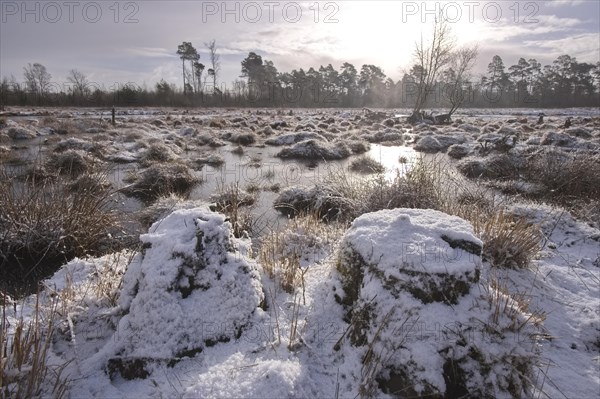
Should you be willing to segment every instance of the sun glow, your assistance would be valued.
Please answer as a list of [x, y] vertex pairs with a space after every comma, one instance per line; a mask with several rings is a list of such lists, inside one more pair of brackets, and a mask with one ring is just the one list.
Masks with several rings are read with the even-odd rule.
[[[340, 4], [338, 23], [329, 28], [330, 34], [335, 36], [338, 44], [336, 54], [337, 58], [373, 63], [382, 67], [388, 76], [401, 77], [401, 71], [410, 69], [416, 44], [422, 38], [427, 43], [434, 21], [434, 15], [427, 15], [423, 23], [421, 15], [407, 15], [407, 8], [400, 2], [376, 1], [367, 3], [359, 2], [345, 2]], [[476, 41], [478, 25], [477, 21], [471, 22], [462, 19], [450, 24], [451, 30], [458, 46]]]

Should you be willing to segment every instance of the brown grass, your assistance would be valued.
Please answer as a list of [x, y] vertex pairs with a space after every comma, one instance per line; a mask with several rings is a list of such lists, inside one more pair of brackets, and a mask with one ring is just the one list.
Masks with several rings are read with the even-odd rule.
[[237, 183], [221, 188], [215, 197], [215, 202], [213, 210], [224, 214], [232, 225], [234, 237], [252, 236], [254, 221], [253, 217], [248, 207], [253, 205], [255, 201], [255, 196], [247, 193], [242, 190]]
[[533, 156], [529, 161], [526, 171], [527, 180], [543, 184], [548, 189], [543, 198], [555, 203], [557, 202], [566, 203], [574, 199], [600, 198], [600, 154], [582, 153], [569, 154], [562, 151], [553, 149], [544, 151]]
[[[116, 214], [111, 204], [113, 191], [105, 185], [99, 183], [91, 189], [73, 190], [70, 182], [59, 176], [39, 181], [31, 177], [21, 182], [1, 171], [2, 175], [0, 182], [0, 257], [1, 288], [13, 293], [19, 287], [30, 285], [50, 274], [66, 261], [76, 256], [99, 253], [102, 245], [106, 243], [109, 232], [114, 232], [118, 225]], [[88, 175], [90, 181], [96, 181], [102, 177], [96, 175]]]
[[84, 151], [76, 150], [67, 150], [63, 152], [51, 154], [46, 164], [46, 168], [50, 171], [59, 173], [60, 174], [69, 175], [72, 177], [76, 177], [100, 167], [99, 161], [87, 155]]
[[336, 223], [326, 224], [321, 221], [317, 214], [306, 214], [290, 220], [283, 230], [270, 232], [262, 237], [258, 257], [264, 271], [280, 285], [284, 291], [291, 293], [303, 286], [305, 274], [308, 269], [301, 267], [301, 260], [311, 263], [316, 260], [325, 252], [333, 251], [333, 247], [343, 233], [344, 226]]
[[126, 181], [132, 183], [128, 186], [122, 189], [125, 194], [137, 197], [146, 202], [151, 202], [162, 196], [172, 193], [178, 194], [183, 196], [188, 195], [195, 185], [201, 182], [200, 178], [196, 177], [186, 165], [177, 163], [171, 164], [155, 164], [147, 168], [132, 174], [126, 177]]
[[[336, 198], [338, 203], [346, 206], [340, 214], [345, 217], [344, 221], [350, 221], [364, 213], [385, 209], [404, 208], [433, 209], [461, 217], [472, 223], [475, 232], [484, 242], [483, 255], [494, 267], [523, 268], [528, 266], [539, 250], [542, 237], [538, 227], [531, 224], [525, 219], [514, 217], [504, 210], [508, 201], [496, 195], [494, 191], [480, 184], [465, 182], [463, 178], [449, 171], [448, 167], [435, 158], [431, 161], [417, 161], [405, 175], [398, 175], [391, 183], [380, 178], [370, 179], [358, 179], [338, 170], [326, 177], [324, 186], [330, 194], [330, 198]], [[313, 204], [311, 209], [316, 210], [320, 209]]]
[[472, 212], [466, 216], [473, 225], [475, 233], [484, 241], [483, 254], [484, 259], [488, 260], [492, 266], [506, 268], [525, 268], [529, 266], [531, 261], [540, 250], [542, 237], [539, 227], [533, 225], [524, 218], [515, 217], [501, 210], [494, 212]]
[[379, 162], [368, 156], [364, 155], [353, 160], [350, 164], [350, 170], [358, 172], [367, 174], [374, 173], [382, 173], [386, 170]]
[[14, 398], [12, 399], [52, 396], [59, 399], [66, 394], [67, 382], [61, 375], [62, 371], [66, 365], [60, 366], [50, 366], [47, 362], [55, 329], [56, 315], [56, 301], [49, 305], [49, 314], [45, 315], [37, 299], [32, 320], [27, 320], [22, 316], [13, 315], [17, 323], [11, 326], [7, 319], [11, 311], [8, 304], [8, 297], [2, 293], [2, 318], [0, 325], [0, 398]]

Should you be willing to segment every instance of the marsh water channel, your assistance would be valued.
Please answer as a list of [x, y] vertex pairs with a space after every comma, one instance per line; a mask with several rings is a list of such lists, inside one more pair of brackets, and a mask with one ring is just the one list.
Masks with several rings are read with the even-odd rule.
[[[376, 174], [367, 174], [353, 171], [350, 167], [351, 162], [359, 157], [366, 156], [378, 162], [385, 168], [385, 172], [377, 175], [391, 182], [398, 174], [403, 175], [420, 156], [411, 146], [370, 144], [370, 149], [364, 154], [351, 156], [341, 160], [321, 160], [283, 159], [275, 156], [283, 147], [257, 143], [253, 145], [243, 146], [243, 153], [239, 152], [240, 146], [228, 142], [222, 146], [214, 148], [207, 147], [201, 149], [201, 156], [212, 157], [218, 160], [215, 164], [207, 163], [192, 172], [200, 181], [192, 189], [186, 199], [198, 203], [210, 204], [214, 202], [215, 196], [233, 186], [250, 193], [255, 197], [255, 203], [244, 208], [251, 213], [254, 220], [254, 226], [252, 234], [254, 241], [259, 242], [261, 235], [267, 232], [275, 232], [284, 227], [289, 219], [274, 208], [273, 203], [281, 191], [289, 187], [300, 186], [311, 187], [331, 175], [342, 173], [353, 179], [372, 179]], [[123, 194], [120, 190], [128, 185], [126, 177], [143, 168], [139, 162], [109, 162], [106, 168], [106, 175], [115, 190], [113, 203], [116, 210], [123, 214], [121, 221], [126, 235], [136, 235], [145, 230], [137, 220], [136, 215], [151, 204], [135, 197]], [[12, 148], [19, 163], [5, 163], [4, 168], [12, 175], [23, 175], [34, 165], [43, 165], [53, 152], [55, 142], [67, 140], [71, 137], [86, 142], [94, 142], [98, 133], [82, 133], [72, 136], [45, 135], [12, 143]], [[197, 149], [182, 151], [178, 157], [185, 161], [192, 161], [199, 155]], [[33, 123], [38, 117], [25, 116], [8, 118], [23, 123]], [[146, 115], [134, 115], [133, 120], [143, 121], [149, 117]], [[123, 151], [133, 143], [123, 143]], [[82, 115], [83, 119], [93, 117]], [[22, 184], [17, 180], [14, 184]]]

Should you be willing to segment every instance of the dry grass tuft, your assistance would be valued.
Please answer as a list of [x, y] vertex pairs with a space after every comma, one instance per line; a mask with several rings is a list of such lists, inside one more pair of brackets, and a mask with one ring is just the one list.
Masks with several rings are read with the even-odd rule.
[[170, 162], [176, 159], [177, 156], [170, 147], [161, 143], [153, 143], [145, 151], [141, 161], [141, 164], [145, 166], [149, 166], [155, 163], [161, 163]]
[[512, 294], [506, 285], [501, 283], [497, 278], [492, 277], [488, 286], [484, 286], [484, 295], [489, 304], [492, 311], [488, 326], [496, 332], [502, 329], [506, 329], [519, 334], [528, 324], [537, 327], [541, 327], [547, 315], [540, 311], [531, 311], [529, 307], [528, 295], [517, 292]]
[[290, 220], [287, 225], [282, 231], [273, 232], [263, 235], [259, 251], [259, 260], [268, 276], [274, 279], [286, 292], [291, 293], [298, 287], [303, 286], [304, 276], [310, 264], [318, 261], [328, 253], [332, 252], [335, 244], [344, 232], [343, 225], [334, 223], [328, 224], [322, 223], [316, 214], [306, 214]]
[[[320, 183], [310, 190], [298, 190], [296, 194], [292, 191], [281, 196], [293, 208], [300, 211], [314, 212], [324, 220], [334, 220], [348, 222], [365, 213], [386, 209], [403, 208], [433, 209], [464, 218], [472, 223], [475, 231], [484, 242], [484, 256], [494, 267], [517, 268], [526, 268], [539, 250], [542, 236], [538, 228], [524, 219], [516, 218], [504, 211], [507, 201], [483, 185], [466, 181], [456, 173], [452, 172], [447, 165], [435, 158], [430, 161], [419, 160], [403, 175], [398, 175], [391, 183], [380, 177], [368, 178], [353, 176], [342, 170], [334, 170]], [[293, 199], [295, 194], [298, 200]]]
[[566, 203], [574, 199], [600, 198], [600, 154], [595, 154], [584, 152], [572, 154], [566, 153], [561, 150], [552, 149], [538, 153], [531, 158], [526, 169], [526, 176], [527, 180], [545, 185], [548, 190], [544, 198], [554, 202], [558, 201]]
[[0, 397], [13, 399], [51, 396], [59, 399], [65, 395], [68, 382], [60, 376], [66, 364], [62, 366], [50, 366], [47, 362], [50, 348], [55, 330], [56, 312], [56, 301], [49, 306], [49, 314], [44, 315], [38, 299], [35, 305], [34, 313], [31, 320], [25, 320], [23, 316], [17, 316], [15, 309], [14, 315], [15, 324], [11, 325], [8, 318], [11, 311], [7, 303], [10, 299], [2, 293], [2, 318], [0, 325]]
[[60, 174], [69, 175], [72, 177], [76, 177], [99, 167], [98, 161], [93, 158], [88, 156], [84, 151], [76, 150], [67, 150], [63, 152], [51, 154], [46, 164], [46, 169], [52, 172], [56, 172]]
[[61, 135], [73, 135], [79, 133], [80, 129], [70, 120], [66, 119], [59, 119], [49, 116], [51, 117], [45, 117], [42, 121], [42, 126], [52, 128], [56, 134]]
[[532, 224], [524, 218], [514, 216], [502, 210], [487, 211], [480, 209], [474, 209], [460, 215], [471, 222], [477, 235], [481, 238], [484, 243], [482, 256], [494, 267], [519, 269], [528, 267], [531, 261], [541, 248], [542, 234], [538, 226]]
[[135, 172], [127, 177], [126, 181], [132, 183], [121, 190], [127, 195], [135, 196], [146, 202], [151, 202], [162, 196], [174, 193], [184, 196], [188, 194], [196, 184], [200, 183], [201, 179], [195, 176], [187, 165], [175, 163], [176, 164], [155, 164], [139, 172]]
[[251, 236], [254, 228], [254, 219], [248, 207], [252, 206], [256, 199], [255, 195], [247, 193], [240, 188], [239, 184], [235, 183], [221, 189], [213, 198], [215, 202], [211, 210], [222, 213], [226, 216], [228, 220], [232, 225], [233, 229], [233, 233], [235, 237]]
[[369, 174], [374, 173], [382, 173], [386, 170], [383, 165], [369, 156], [363, 155], [353, 160], [350, 164], [350, 170], [361, 173]]
[[160, 197], [153, 203], [147, 207], [144, 208], [138, 213], [137, 218], [144, 228], [148, 228], [155, 222], [165, 217], [175, 210], [178, 206], [184, 202], [185, 198], [171, 192], [170, 194]]
[[0, 288], [15, 294], [19, 287], [31, 285], [50, 274], [66, 261], [76, 256], [99, 253], [110, 235], [118, 227], [117, 216], [112, 205], [112, 189], [103, 184], [99, 175], [88, 175], [87, 189], [73, 190], [72, 183], [59, 176], [39, 181], [32, 178], [20, 181], [4, 172], [0, 172], [3, 174], [0, 180], [0, 252]]

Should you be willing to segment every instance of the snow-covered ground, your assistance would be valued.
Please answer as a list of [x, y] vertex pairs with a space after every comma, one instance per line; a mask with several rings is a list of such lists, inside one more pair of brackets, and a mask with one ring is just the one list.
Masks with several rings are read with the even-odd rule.
[[[431, 210], [395, 210], [363, 215], [348, 228], [324, 243], [315, 231], [296, 232], [322, 244], [300, 248], [286, 235], [305, 273], [292, 294], [283, 290], [277, 279], [267, 275], [249, 239], [232, 238], [229, 222], [203, 205], [180, 206], [141, 235], [141, 251], [126, 250], [98, 258], [74, 259], [43, 284], [48, 288], [38, 295], [42, 304], [59, 297], [58, 326], [49, 355], [49, 365], [66, 365], [61, 376], [67, 380], [67, 397], [164, 397], [251, 398], [391, 396], [394, 377], [409, 386], [397, 396], [445, 392], [451, 388], [444, 367], [450, 359], [462, 368], [472, 392], [500, 397], [521, 392], [519, 387], [507, 388], [507, 381], [522, 372], [497, 359], [533, 359], [532, 391], [523, 394], [538, 398], [595, 398], [600, 396], [600, 230], [559, 207], [522, 200], [510, 205], [510, 211], [539, 225], [544, 233], [542, 247], [529, 268], [521, 270], [493, 268], [475, 253], [480, 242], [468, 222]], [[380, 158], [388, 170], [415, 155], [411, 148], [398, 146], [397, 135], [426, 152], [444, 152], [455, 145], [464, 146], [466, 159], [487, 159], [476, 155], [478, 147], [498, 145], [504, 137], [519, 136], [516, 152], [551, 145], [571, 153], [600, 151], [600, 125], [583, 119], [598, 118], [598, 110], [546, 110], [546, 126], [535, 126], [538, 110], [469, 110], [456, 117], [464, 120], [448, 127], [385, 125], [383, 121], [371, 121], [359, 111], [317, 111], [299, 111], [293, 116], [235, 112], [218, 115], [180, 116], [167, 120], [164, 113], [147, 111], [128, 114], [145, 118], [138, 120], [122, 118], [120, 128], [103, 127], [103, 158], [133, 163], [143, 162], [154, 139], [169, 148], [169, 155], [193, 160], [198, 153], [220, 153], [226, 162], [247, 163], [253, 155], [262, 155], [263, 164], [273, 161], [281, 145], [295, 146], [299, 131], [334, 148], [335, 139], [371, 141], [370, 157]], [[57, 137], [56, 144], [70, 140], [53, 134], [45, 135], [39, 122], [16, 120], [1, 132], [14, 128], [10, 141], [0, 141], [0, 145]], [[249, 130], [252, 125], [260, 143], [244, 147], [247, 158], [230, 158], [231, 145], [211, 148], [209, 143], [225, 144], [227, 137], [221, 130]], [[353, 300], [345, 300], [347, 278], [339, 264], [357, 257], [366, 265]], [[7, 321], [14, 326], [17, 317], [32, 318], [37, 297], [31, 295], [8, 309]], [[276, 177], [282, 188], [315, 180], [314, 166], [294, 163], [304, 174], [304, 180]], [[436, 285], [443, 294], [431, 294], [432, 301], [415, 289], [429, 275], [439, 279], [423, 283], [426, 291]], [[565, 116], [576, 116], [580, 130], [569, 133], [561, 127]], [[361, 330], [357, 328], [357, 313], [365, 307], [372, 314]], [[502, 291], [494, 291], [495, 280], [530, 306], [526, 308]], [[195, 192], [195, 200], [208, 199], [216, 186], [208, 186]], [[498, 317], [489, 301], [494, 295], [507, 311]], [[88, 134], [84, 139], [63, 144], [87, 152]], [[289, 124], [269, 134], [260, 133], [274, 121]], [[262, 192], [262, 209], [271, 204], [275, 194]], [[380, 147], [376, 137], [391, 137], [393, 145]], [[207, 127], [215, 119], [225, 119], [224, 127]], [[547, 136], [553, 132], [565, 135], [562, 142]], [[259, 146], [263, 140], [271, 140], [275, 148]], [[447, 281], [462, 290], [448, 290]], [[483, 328], [497, 326], [494, 335]], [[206, 168], [196, 172], [211, 177]]]
[[[251, 280], [223, 276], [220, 284], [214, 274], [219, 267], [250, 271], [259, 265], [246, 257], [247, 242], [232, 243], [239, 250], [230, 262], [222, 260], [232, 255], [212, 253], [208, 263], [214, 270], [206, 269], [206, 294], [192, 294], [187, 300], [167, 288], [175, 280], [176, 264], [186, 258], [172, 258], [172, 253], [193, 256], [197, 241], [194, 220], [204, 223], [205, 236], [218, 235], [222, 219], [203, 208], [175, 212], [141, 239], [154, 245], [141, 257], [129, 258], [126, 254], [110, 255], [103, 258], [71, 261], [47, 282], [49, 292], [71, 289], [69, 323], [65, 323], [52, 348], [51, 363], [70, 362], [63, 373], [68, 379], [70, 397], [332, 397], [356, 397], [365, 376], [362, 360], [364, 349], [350, 346], [344, 307], [334, 298], [343, 291], [335, 264], [337, 243], [308, 266], [304, 290], [291, 294], [284, 292], [264, 274]], [[382, 230], [369, 223], [355, 224], [345, 242], [360, 239], [364, 247], [358, 251], [389, 259], [380, 268], [390, 268], [392, 278], [395, 256], [408, 260], [430, 257], [435, 267], [462, 273], [464, 267], [482, 267], [481, 283], [472, 287], [470, 295], [453, 306], [438, 304], [424, 306], [406, 296], [395, 299], [380, 286], [364, 286], [365, 300], [380, 295], [380, 307], [373, 317], [384, 318], [391, 306], [399, 306], [401, 314], [389, 320], [384, 339], [391, 345], [404, 345], [404, 352], [393, 353], [390, 347], [378, 348], [384, 356], [395, 354], [396, 364], [418, 365], [422, 377], [443, 388], [444, 382], [438, 353], [449, 341], [448, 328], [459, 326], [482, 341], [479, 346], [497, 357], [502, 351], [529, 350], [539, 354], [540, 360], [535, 369], [539, 397], [593, 398], [600, 388], [599, 321], [600, 272], [598, 266], [600, 231], [586, 227], [564, 214], [556, 226], [547, 222], [549, 209], [537, 209], [532, 216], [546, 220], [546, 227], [551, 230], [548, 246], [528, 271], [492, 271], [486, 263], [478, 264], [466, 253], [441, 251], [438, 244], [426, 242], [423, 247], [404, 247], [377, 239], [398, 236], [406, 244], [407, 234], [422, 235], [421, 230], [406, 230], [414, 211], [405, 211], [406, 215]], [[531, 300], [530, 309], [547, 315], [542, 328], [548, 336], [531, 349], [527, 330], [503, 336], [500, 345], [489, 336], [473, 334], [474, 320], [486, 321], [485, 303], [474, 306], [484, 293], [491, 274], [502, 274], [502, 279]], [[122, 272], [129, 263], [118, 303], [109, 303], [94, 290], [102, 276], [104, 264]], [[126, 380], [108, 367], [109, 359], [115, 357], [149, 359], [143, 367], [145, 379]], [[446, 222], [443, 215], [422, 210], [422, 217], [431, 217], [430, 231], [453, 234], [455, 239], [469, 239], [468, 227]], [[202, 351], [190, 357], [174, 354], [183, 348], [192, 349], [191, 341]], [[30, 313], [35, 299], [19, 303], [17, 313]], [[369, 248], [396, 247], [396, 253], [379, 254]], [[268, 305], [264, 310], [257, 305], [265, 293]], [[246, 320], [241, 335], [235, 320]], [[453, 265], [457, 260], [464, 263], [456, 270]], [[499, 391], [491, 391], [497, 396], [507, 396]], [[131, 291], [138, 291], [132, 302]], [[111, 278], [120, 279], [122, 275], [117, 273]], [[169, 358], [178, 360], [170, 366]], [[291, 332], [295, 322], [297, 334]], [[342, 341], [342, 350], [335, 350]], [[441, 263], [438, 257], [449, 259]]]

